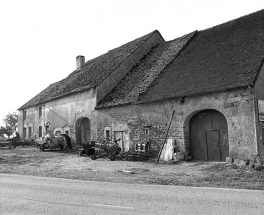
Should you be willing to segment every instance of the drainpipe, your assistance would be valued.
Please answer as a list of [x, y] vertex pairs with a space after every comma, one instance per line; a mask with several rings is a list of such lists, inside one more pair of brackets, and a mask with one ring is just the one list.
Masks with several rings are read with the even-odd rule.
[[46, 131], [45, 120], [45, 105], [43, 105], [44, 109], [43, 107], [43, 116], [44, 120], [43, 118], [44, 124], [44, 128], [43, 126], [44, 132], [43, 131], [44, 136], [43, 134], [44, 137], [46, 135]]
[[256, 155], [260, 154], [259, 153], [258, 141], [257, 128], [257, 118], [256, 118], [257, 116], [256, 111], [258, 111], [258, 107], [256, 106], [256, 102], [257, 100], [254, 93], [252, 88], [249, 85], [248, 87], [250, 90], [252, 94], [253, 98], [253, 113], [255, 129], [255, 140], [256, 146], [255, 151], [256, 149]]
[[24, 133], [24, 109], [22, 109], [22, 134], [23, 140], [25, 140]]

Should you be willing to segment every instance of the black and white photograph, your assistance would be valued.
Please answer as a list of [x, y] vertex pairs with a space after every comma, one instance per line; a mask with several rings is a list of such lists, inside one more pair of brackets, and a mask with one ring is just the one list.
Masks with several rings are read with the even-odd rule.
[[264, 214], [264, 0], [259, 0], [0, 0], [0, 188], [0, 215], [105, 215], [116, 214], [150, 215], [181, 214], [192, 215], [219, 214], [258, 215]]

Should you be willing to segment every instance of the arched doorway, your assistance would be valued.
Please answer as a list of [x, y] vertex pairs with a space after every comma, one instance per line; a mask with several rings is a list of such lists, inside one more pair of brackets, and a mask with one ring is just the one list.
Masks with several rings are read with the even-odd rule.
[[214, 110], [206, 110], [199, 112], [192, 117], [189, 124], [190, 138], [191, 154], [194, 160], [215, 161], [225, 161], [229, 154], [228, 132], [228, 128], [226, 119], [224, 115], [218, 111]]
[[76, 130], [75, 128], [76, 134], [76, 143], [80, 143], [81, 144], [86, 143], [91, 141], [91, 135], [90, 120], [86, 117], [80, 117], [76, 122]]

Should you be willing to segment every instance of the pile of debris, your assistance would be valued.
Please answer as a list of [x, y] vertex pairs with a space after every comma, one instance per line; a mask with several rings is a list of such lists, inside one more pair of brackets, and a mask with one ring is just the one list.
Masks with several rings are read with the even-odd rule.
[[226, 160], [226, 165], [232, 166], [235, 169], [242, 168], [246, 168], [248, 167], [252, 169], [257, 171], [261, 171], [264, 170], [264, 165], [263, 165], [259, 156], [256, 156], [254, 159], [250, 160], [245, 160], [235, 159], [228, 157]]

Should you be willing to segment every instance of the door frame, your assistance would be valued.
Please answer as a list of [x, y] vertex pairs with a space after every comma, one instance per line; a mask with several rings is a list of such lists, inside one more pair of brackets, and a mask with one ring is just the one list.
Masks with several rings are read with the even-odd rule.
[[77, 144], [81, 144], [82, 142], [82, 133], [81, 133], [82, 131], [81, 124], [84, 119], [88, 119], [89, 134], [89, 138], [90, 140], [88, 141], [91, 141], [91, 120], [87, 117], [81, 117], [77, 119], [75, 125], [75, 136], [76, 142]]
[[[121, 133], [121, 147], [122, 151], [129, 150], [129, 134], [128, 130], [125, 130], [121, 131], [114, 131], [114, 140], [118, 139], [116, 137], [116, 133], [118, 133], [116, 132]], [[125, 148], [124, 141], [124, 133], [127, 132], [128, 139], [127, 148]]]
[[[208, 154], [208, 141], [207, 132], [209, 131], [218, 130], [219, 132], [219, 141], [218, 145], [219, 149], [219, 155], [216, 156], [221, 157], [219, 161], [223, 161], [226, 159], [222, 156], [228, 157], [230, 152], [229, 144], [228, 131], [229, 131], [228, 126], [227, 120], [225, 116], [221, 111], [214, 109], [208, 108], [210, 109], [205, 109], [197, 110], [194, 112], [188, 115], [188, 116], [185, 120], [186, 124], [184, 125], [188, 126], [189, 139], [188, 144], [190, 148], [189, 153], [192, 155], [194, 155], [193, 149], [197, 151], [196, 147], [203, 144], [199, 144], [194, 147], [195, 143], [195, 137], [196, 136], [192, 137], [192, 132], [196, 132], [197, 131], [192, 131], [191, 127], [192, 119], [200, 113], [209, 111], [213, 111], [211, 113], [210, 121], [211, 119], [211, 126], [210, 130], [206, 125], [203, 130], [202, 128], [199, 133], [203, 133], [204, 137], [202, 139], [205, 145], [205, 147], [200, 148], [202, 153], [204, 150], [204, 154], [202, 157], [196, 156], [198, 157], [197, 159], [208, 161], [214, 161], [211, 159], [209, 160], [210, 156]], [[220, 115], [215, 115], [213, 114], [214, 112], [220, 114], [222, 118], [218, 118], [218, 120], [214, 120], [215, 118]], [[202, 158], [204, 155], [204, 159]], [[191, 144], [194, 143], [194, 145]], [[219, 125], [220, 127], [217, 126]], [[206, 157], [205, 155], [206, 152]]]

